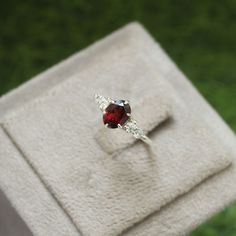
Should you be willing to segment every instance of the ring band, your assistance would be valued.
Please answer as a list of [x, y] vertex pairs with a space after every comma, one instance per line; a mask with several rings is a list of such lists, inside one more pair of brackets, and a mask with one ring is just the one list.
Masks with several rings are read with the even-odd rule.
[[125, 100], [114, 100], [108, 97], [100, 96], [102, 95], [95, 94], [95, 100], [103, 114], [103, 119], [104, 125], [108, 128], [120, 128], [122, 129], [128, 133], [132, 134], [136, 139], [139, 139], [149, 145], [153, 142], [147, 137], [142, 129], [138, 127], [136, 120], [131, 116], [131, 109], [129, 103], [129, 101]]

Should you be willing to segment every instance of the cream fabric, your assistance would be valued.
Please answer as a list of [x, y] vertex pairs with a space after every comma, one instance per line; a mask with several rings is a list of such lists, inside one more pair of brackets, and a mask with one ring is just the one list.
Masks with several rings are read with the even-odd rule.
[[[234, 193], [232, 189], [224, 192], [227, 193], [222, 196], [222, 191], [217, 188], [211, 189], [211, 182], [214, 183], [213, 179], [206, 182], [206, 183], [197, 187], [195, 191], [200, 191], [200, 198], [196, 198], [197, 194], [187, 194], [183, 197], [179, 198], [177, 202], [172, 204], [176, 207], [165, 207], [160, 213], [162, 217], [158, 217], [158, 213], [154, 214], [141, 224], [136, 225], [133, 232], [131, 229], [130, 233], [134, 232], [140, 235], [155, 235], [159, 234], [168, 235], [176, 235], [190, 229], [207, 217], [210, 213], [212, 214], [222, 206], [226, 204], [229, 200], [234, 198]], [[93, 46], [89, 53], [93, 52], [104, 46], [108, 47], [114, 38], [121, 40], [121, 44], [127, 38], [135, 39], [139, 38], [139, 43], [146, 49], [150, 50], [153, 59], [157, 61], [156, 68], [157, 69], [164, 74], [164, 77], [170, 80], [181, 94], [178, 96], [183, 96], [186, 102], [186, 104], [203, 112], [205, 116], [200, 118], [206, 119], [206, 122], [211, 121], [208, 125], [217, 124], [212, 131], [216, 138], [221, 136], [217, 133], [220, 129], [221, 135], [223, 134], [228, 146], [228, 150], [234, 154], [233, 145], [235, 141], [234, 136], [230, 132], [218, 118], [216, 114], [212, 112], [202, 99], [184, 78], [182, 74], [178, 72], [174, 66], [158, 47], [151, 41], [149, 37], [138, 25], [131, 25], [120, 32], [107, 39], [103, 43]], [[14, 93], [5, 97], [2, 101], [4, 100], [3, 104], [14, 102]], [[66, 64], [75, 64], [76, 60], [81, 60], [80, 56], [71, 58], [71, 63]], [[208, 188], [208, 195], [206, 196], [205, 191], [201, 193], [201, 186]], [[215, 196], [213, 197], [218, 200], [214, 204], [210, 204], [209, 198]], [[209, 192], [213, 194], [218, 193], [219, 199], [217, 199], [215, 195], [209, 196]], [[28, 89], [25, 85], [25, 89], [19, 90], [19, 94]], [[227, 176], [226, 172], [231, 173], [230, 171], [226, 171], [221, 174], [222, 176]], [[215, 177], [215, 183], [221, 179], [220, 177]], [[61, 75], [60, 66], [57, 71], [58, 75]], [[186, 204], [181, 206], [181, 198]], [[42, 84], [44, 80], [36, 80]], [[180, 80], [176, 80], [172, 81], [172, 78], [177, 78]], [[232, 181], [228, 181], [228, 185], [232, 184]], [[191, 212], [191, 217], [189, 217], [189, 212]], [[210, 212], [206, 211], [210, 208]], [[206, 206], [207, 204], [207, 208], [202, 208]], [[36, 200], [40, 201], [40, 198]], [[170, 224], [166, 224], [167, 221]]]
[[[7, 136], [5, 132], [0, 127], [0, 170], [0, 184], [1, 188], [6, 194], [12, 204], [23, 218], [30, 229], [35, 235], [62, 235], [66, 236], [71, 235], [73, 236], [78, 235], [78, 231], [71, 224], [69, 218], [64, 216], [64, 212], [49, 192], [45, 190], [45, 186], [32, 170], [26, 161]], [[9, 225], [8, 229], [10, 228], [12, 232], [15, 226], [15, 224]], [[20, 235], [24, 235], [22, 231], [17, 234]], [[41, 199], [39, 201], [34, 199]], [[5, 217], [8, 216], [6, 212]]]
[[[65, 82], [60, 84], [38, 99], [18, 110], [14, 110], [3, 119], [2, 126], [33, 167], [45, 184], [50, 190], [84, 235], [106, 236], [119, 234], [180, 195], [186, 192], [204, 179], [228, 166], [230, 162], [230, 154], [221, 147], [202, 122], [198, 122], [185, 107], [182, 101], [176, 96], [174, 91], [171, 87], [156, 71], [155, 64], [145, 58], [145, 50], [132, 55], [132, 59], [127, 63], [130, 56], [129, 48], [133, 49], [135, 45], [132, 41], [120, 46], [115, 40], [109, 51], [100, 56], [100, 60], [86, 68]], [[96, 90], [102, 95], [108, 90], [117, 97], [126, 98], [139, 104], [143, 102], [142, 92], [145, 91], [144, 96], [152, 97], [156, 94], [170, 99], [173, 107], [172, 120], [160, 130], [152, 134], [154, 156], [150, 156], [143, 144], [139, 143], [109, 156], [98, 146], [94, 137], [100, 127], [101, 115], [96, 106], [93, 95]], [[147, 111], [144, 117], [142, 108], [134, 113], [140, 118], [139, 122], [147, 127], [153, 125], [149, 121], [149, 116], [153, 114]], [[124, 136], [123, 132], [115, 132], [119, 140]], [[152, 100], [153, 106], [148, 107], [150, 111], [159, 103]]]

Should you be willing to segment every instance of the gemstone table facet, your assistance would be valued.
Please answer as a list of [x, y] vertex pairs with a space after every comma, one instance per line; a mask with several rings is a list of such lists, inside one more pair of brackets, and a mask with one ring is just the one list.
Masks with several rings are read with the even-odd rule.
[[124, 125], [127, 120], [129, 119], [131, 111], [130, 105], [123, 100], [117, 100], [113, 103], [110, 103], [106, 109], [103, 115], [103, 121], [105, 125], [107, 125], [108, 128], [118, 128], [118, 125]]

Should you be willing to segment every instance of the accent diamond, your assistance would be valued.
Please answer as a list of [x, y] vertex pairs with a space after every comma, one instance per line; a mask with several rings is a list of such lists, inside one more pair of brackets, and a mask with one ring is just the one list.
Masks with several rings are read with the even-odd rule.
[[128, 122], [122, 127], [127, 133], [131, 133], [135, 138], [139, 138], [144, 135], [144, 133], [137, 125], [137, 124], [136, 120], [132, 119], [130, 119], [129, 122]]
[[106, 108], [112, 101], [110, 98], [106, 97], [96, 94], [95, 95], [95, 100], [96, 102], [99, 106], [100, 110], [104, 112], [104, 111]]

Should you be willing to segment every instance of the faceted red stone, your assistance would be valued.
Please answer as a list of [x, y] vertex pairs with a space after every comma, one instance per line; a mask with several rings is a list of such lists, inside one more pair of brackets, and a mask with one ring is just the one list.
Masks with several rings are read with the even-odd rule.
[[129, 118], [129, 114], [131, 113], [131, 109], [128, 103], [126, 105], [124, 100], [118, 100], [113, 103], [109, 104], [107, 108], [106, 107], [105, 112], [103, 116], [103, 121], [106, 126], [107, 123], [107, 127], [110, 128], [117, 128], [119, 123], [122, 126]]

